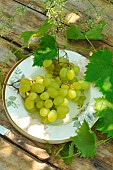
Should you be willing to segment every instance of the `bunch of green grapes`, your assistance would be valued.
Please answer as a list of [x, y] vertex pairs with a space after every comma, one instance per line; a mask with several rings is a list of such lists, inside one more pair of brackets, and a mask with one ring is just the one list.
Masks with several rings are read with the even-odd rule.
[[37, 110], [37, 113], [39, 113], [42, 119], [42, 123], [47, 124], [55, 121], [58, 119], [64, 119], [69, 112], [69, 102], [73, 101], [74, 102], [81, 106], [83, 105], [85, 98], [84, 92], [89, 89], [90, 85], [89, 82], [83, 81], [85, 80], [78, 80], [77, 75], [80, 71], [80, 68], [72, 63], [69, 63], [69, 59], [61, 57], [59, 60], [54, 59], [52, 60], [44, 60], [43, 65], [43, 66], [46, 70], [46, 75], [44, 76], [38, 75], [35, 79], [31, 80], [27, 78], [22, 78], [20, 82], [19, 92], [23, 95], [25, 96], [25, 108], [30, 112], [34, 111], [32, 110]]

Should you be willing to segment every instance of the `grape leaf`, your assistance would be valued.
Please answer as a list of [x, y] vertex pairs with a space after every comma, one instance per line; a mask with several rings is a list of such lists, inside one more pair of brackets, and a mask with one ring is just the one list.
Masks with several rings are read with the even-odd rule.
[[60, 155], [63, 160], [66, 164], [68, 164], [72, 163], [74, 152], [74, 143], [72, 142], [67, 142], [69, 143], [65, 143], [64, 146], [60, 152]]
[[56, 55], [57, 57], [57, 50], [55, 49], [47, 49], [44, 51], [39, 51], [39, 49], [38, 49], [34, 51], [34, 59], [33, 66], [41, 66], [39, 67], [43, 66], [43, 61], [46, 59], [53, 59]]
[[48, 47], [51, 49], [57, 48], [57, 45], [55, 40], [53, 36], [46, 34], [48, 35], [46, 35], [41, 38], [40, 39], [40, 49], [44, 49]]
[[113, 108], [106, 108], [106, 109], [99, 112], [98, 113], [99, 118], [96, 124], [96, 129], [102, 132], [103, 133], [107, 133], [108, 135], [107, 134], [108, 137], [112, 136], [113, 138]]
[[70, 26], [66, 31], [66, 33], [67, 39], [80, 40], [86, 39], [86, 37], [90, 40], [102, 40], [104, 38], [104, 34], [101, 33], [103, 29], [103, 27], [107, 24], [103, 21], [96, 26], [96, 27], [85, 32], [81, 32], [80, 28], [78, 26], [71, 24]]
[[77, 136], [72, 137], [72, 140], [75, 145], [76, 145], [77, 149], [81, 152], [81, 156], [84, 157], [93, 157], [95, 155], [96, 149], [96, 136], [94, 132], [92, 131], [91, 130], [87, 122], [86, 123], [85, 119], [78, 131]]
[[75, 25], [71, 24], [69, 28], [66, 30], [66, 35], [68, 40], [69, 39], [78, 40], [85, 39], [85, 35], [81, 32], [79, 27]]
[[27, 43], [31, 36], [37, 37], [41, 36], [47, 32], [52, 25], [48, 20], [48, 18], [44, 23], [38, 30], [34, 31], [29, 31], [21, 32], [23, 33], [19, 36], [24, 39], [24, 43]]
[[[109, 101], [103, 96], [104, 97], [95, 98], [95, 100], [94, 107], [97, 112], [98, 113], [101, 111], [106, 110], [108, 108], [109, 108], [113, 109], [113, 103], [112, 103]], [[97, 113], [97, 117], [98, 115]]]
[[104, 34], [100, 33], [103, 31], [103, 27], [106, 25], [106, 22], [102, 21], [101, 23], [94, 28], [86, 32], [85, 35], [89, 40], [102, 40], [104, 38]]
[[112, 54], [113, 56], [112, 52], [106, 49], [102, 49], [104, 50], [98, 50], [97, 52], [93, 53], [94, 54], [90, 57], [90, 61], [86, 67], [85, 77], [86, 81], [93, 82], [95, 82], [95, 86], [100, 88], [100, 91], [104, 94], [107, 99], [111, 101], [112, 99], [113, 101], [113, 69]]
[[24, 31], [26, 32], [22, 32], [20, 36], [20, 38], [23, 38], [24, 39], [24, 43], [27, 43], [31, 36], [37, 32], [33, 31]]
[[51, 29], [52, 24], [50, 23], [48, 19], [47, 19], [41, 27], [37, 30], [35, 35], [33, 36], [40, 36], [46, 33], [49, 29], [50, 27]]
[[58, 55], [58, 51], [57, 46], [55, 39], [51, 36], [50, 35], [47, 35], [43, 36], [41, 39], [40, 37], [40, 41], [39, 48], [35, 50], [34, 51], [34, 61], [33, 66], [41, 66], [39, 67], [43, 66], [43, 61], [46, 59], [52, 59]]

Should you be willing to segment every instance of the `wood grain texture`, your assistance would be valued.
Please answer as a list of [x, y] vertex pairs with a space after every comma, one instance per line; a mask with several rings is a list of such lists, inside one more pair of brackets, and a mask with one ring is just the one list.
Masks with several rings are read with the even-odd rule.
[[[4, 58], [8, 58], [9, 52], [10, 54], [13, 48], [18, 48], [20, 47], [16, 47], [13, 42], [17, 42], [15, 43], [22, 45], [24, 40], [20, 39], [20, 35], [23, 31], [36, 30], [41, 25], [42, 25], [45, 19], [45, 15], [44, 17], [42, 14], [35, 12], [34, 11], [30, 9], [26, 9], [25, 14], [24, 12], [23, 16], [16, 17], [13, 23], [11, 23], [11, 30], [13, 30], [6, 35], [6, 37], [11, 41], [9, 42], [2, 39], [1, 37], [0, 42], [1, 56], [3, 62]], [[88, 56], [91, 49], [90, 45], [85, 41], [70, 41], [69, 45], [74, 47], [70, 47], [67, 49], [73, 50], [82, 54], [86, 56]], [[4, 15], [6, 10], [8, 14], [7, 15], [11, 17], [11, 13], [13, 15], [14, 12], [18, 6], [19, 5], [19, 7], [23, 6], [17, 3], [10, 0], [8, 1], [5, 0], [0, 2], [0, 7], [2, 11], [3, 9]], [[61, 44], [65, 44], [65, 40], [63, 36], [64, 35], [60, 36], [57, 37], [57, 41]], [[106, 46], [104, 43], [100, 42], [93, 42], [95, 47], [99, 47]], [[28, 12], [30, 17], [32, 14], [32, 21], [31, 18], [27, 16]], [[84, 49], [82, 51], [81, 47], [81, 45]], [[37, 15], [39, 19], [36, 19]], [[35, 24], [37, 23], [38, 23], [36, 27]], [[108, 48], [109, 48], [111, 49], [112, 48], [108, 46]], [[31, 22], [31, 25], [28, 24]], [[7, 10], [10, 9], [9, 11]], [[85, 50], [88, 49], [90, 50]], [[4, 7], [5, 5], [5, 9]], [[27, 21], [26, 19], [27, 17]], [[12, 41], [12, 44], [11, 42]]]
[[[1, 37], [0, 42], [0, 68], [6, 59], [8, 61], [4, 70], [4, 76], [8, 73], [10, 68], [17, 62], [17, 58], [13, 55], [10, 59], [8, 57], [11, 53], [12, 49], [20, 49], [19, 45], [23, 45], [23, 41], [20, 37], [21, 32], [25, 31], [34, 30], [38, 29], [42, 25], [46, 18], [43, 14], [44, 10], [41, 1], [37, 1], [31, 5], [31, 9], [26, 7], [24, 14], [16, 17], [13, 22], [10, 23], [11, 31], [10, 33], [6, 35], [5, 39]], [[96, 156], [92, 159], [86, 159], [75, 157], [71, 165], [67, 165], [61, 160], [55, 157], [53, 153], [49, 153], [51, 157], [49, 162], [59, 167], [63, 170], [113, 170], [113, 141], [110, 142], [97, 147]], [[43, 164], [38, 163], [32, 159], [25, 156], [21, 151], [14, 147], [8, 144], [2, 140], [0, 140], [0, 170], [18, 170], [22, 169], [29, 170], [40, 170], [42, 167], [42, 170], [47, 170], [48, 167]], [[0, 99], [0, 124], [12, 130], [11, 131], [10, 137], [14, 140], [18, 142], [22, 145], [27, 148], [27, 145], [33, 146], [38, 148], [38, 154], [42, 155], [42, 159], [46, 154], [46, 150], [50, 151], [49, 148], [53, 148], [57, 149], [59, 145], [48, 145], [35, 142], [28, 139], [15, 130], [8, 120], [3, 107], [2, 101]], [[99, 41], [92, 41], [93, 45], [98, 49], [105, 47], [113, 51], [112, 42], [112, 13], [112, 6], [107, 4], [105, 0], [98, 0], [100, 1], [94, 0], [95, 1], [89, 0], [99, 7], [103, 9], [103, 17], [107, 19], [109, 23], [108, 28], [104, 29], [106, 36], [105, 42]], [[23, 5], [18, 3], [14, 0], [0, 0], [0, 10], [6, 15], [10, 17], [14, 15], [17, 7], [23, 7]], [[84, 41], [69, 41], [69, 45], [68, 49], [76, 51], [87, 57], [92, 49], [91, 48], [88, 42]], [[69, 13], [73, 8], [75, 11], [79, 11], [80, 15], [84, 15], [85, 11], [89, 8], [91, 4], [90, 4], [84, 0], [85, 4], [81, 1], [73, 0], [68, 2], [68, 7], [70, 8], [65, 7]], [[61, 44], [65, 44], [65, 40], [62, 35], [57, 37], [57, 41]], [[19, 0], [17, 1], [25, 4], [25, 5], [29, 4], [29, 0]], [[92, 9], [93, 12], [84, 17], [94, 16], [94, 9]], [[6, 23], [7, 21], [2, 18], [0, 22]], [[103, 139], [103, 137], [98, 136], [98, 139]], [[84, 48], [85, 49], [81, 49], [81, 47]]]
[[[9, 17], [10, 19], [14, 18], [15, 19], [11, 22], [10, 23], [8, 19], [4, 19], [4, 17], [1, 18], [1, 21], [4, 26], [6, 26], [6, 30], [8, 22], [9, 22], [8, 28], [9, 26], [10, 30], [7, 34], [7, 30], [6, 32], [6, 35], [3, 36], [10, 38], [9, 39], [21, 44], [23, 43], [23, 41], [20, 37], [20, 34], [25, 31], [29, 31], [36, 30], [43, 24], [46, 18], [45, 17], [45, 16], [35, 11], [28, 8], [25, 8], [25, 11], [20, 16], [19, 13], [16, 17], [14, 17], [18, 10], [20, 8], [21, 10], [22, 6], [22, 5], [15, 2], [11, 0], [7, 1], [8, 0], [1, 0], [0, 3], [0, 11], [2, 11], [3, 15]], [[1, 33], [2, 29], [1, 31], [0, 29], [0, 35]]]
[[[23, 14], [16, 17], [15, 18], [13, 22], [9, 23], [9, 28], [10, 26], [11, 30], [6, 37], [7, 37], [11, 40], [18, 43], [19, 44], [23, 44], [23, 40], [20, 38], [20, 34], [24, 31], [28, 31], [37, 30], [44, 22], [46, 18], [44, 14], [43, 16], [43, 12], [42, 13], [38, 12], [33, 10], [35, 5], [37, 6], [42, 3], [39, 0], [39, 2], [32, 5], [32, 9], [26, 7], [24, 12]], [[22, 5], [12, 0], [6, 1], [8, 0], [1, 0], [0, 3], [0, 11], [1, 11], [6, 15], [9, 17], [11, 17], [16, 14], [15, 13], [17, 9], [18, 8], [22, 8]], [[110, 23], [105, 27], [105, 34], [106, 36], [104, 42], [101, 41], [101, 43], [99, 42], [92, 41], [92, 45], [93, 43], [95, 47], [96, 46], [100, 47], [100, 44], [105, 47], [107, 47], [111, 49], [112, 51], [112, 42], [111, 44], [112, 38], [112, 19], [110, 19], [109, 15], [104, 14], [101, 16], [108, 16], [108, 18], [107, 18]], [[88, 3], [79, 3], [82, 1], [68, 1], [68, 13], [74, 10], [76, 11], [83, 12], [82, 15], [83, 17], [84, 11], [87, 5], [86, 4]], [[25, 5], [30, 3], [30, 0], [28, 1], [19, 0], [17, 1], [25, 4]], [[58, 42], [62, 42], [64, 43], [65, 41], [62, 35], [60, 38], [60, 41], [58, 38]], [[84, 44], [84, 48], [85, 47], [87, 43], [83, 41], [81, 41], [83, 47]], [[79, 42], [75, 41], [72, 41], [75, 46]], [[112, 6], [110, 6], [110, 10], [112, 14]], [[4, 20], [1, 22], [5, 22], [4, 25], [8, 21]], [[43, 9], [42, 7], [38, 7], [42, 10], [43, 11]], [[109, 11], [109, 8], [105, 9]], [[82, 23], [82, 19], [81, 17], [81, 21], [80, 23]], [[110, 34], [106, 34], [107, 31]], [[101, 2], [101, 1], [102, 0], [98, 1]], [[77, 23], [78, 25], [79, 23], [79, 22]], [[81, 9], [83, 8], [84, 10]], [[94, 14], [94, 9], [93, 12]], [[86, 11], [88, 11], [87, 9]], [[109, 26], [109, 30], [108, 28]], [[91, 4], [90, 5], [91, 7]], [[88, 7], [87, 8], [88, 10]], [[92, 13], [91, 14], [92, 16]], [[83, 18], [84, 20], [84, 17]]]
[[[64, 8], [65, 8], [67, 14], [72, 13], [70, 12], [78, 13], [76, 14], [80, 15], [80, 20], [81, 24], [83, 21], [83, 24], [85, 20], [90, 20], [88, 19], [94, 18], [99, 21], [101, 20], [105, 20], [107, 24], [103, 31], [103, 32], [106, 36], [103, 42], [104, 42], [110, 45], [111, 46], [113, 46], [113, 33], [112, 35], [113, 26], [112, 21], [113, 23], [113, 14], [112, 16], [113, 10], [113, 4], [107, 2], [109, 1], [105, 0], [89, 0], [91, 1], [85, 0], [67, 0], [67, 2]], [[42, 4], [43, 0], [39, 0], [37, 3], [37, 1], [33, 3], [32, 3], [31, 7], [36, 10], [42, 12], [40, 13], [44, 13], [45, 12]], [[31, 0], [17, 0], [17, 1], [26, 5], [29, 5], [31, 2]], [[80, 25], [79, 22], [78, 25]]]
[[53, 170], [55, 169], [51, 167], [44, 163], [36, 161], [32, 158], [27, 155], [19, 149], [16, 147], [6, 142], [2, 139], [0, 137], [0, 170]]

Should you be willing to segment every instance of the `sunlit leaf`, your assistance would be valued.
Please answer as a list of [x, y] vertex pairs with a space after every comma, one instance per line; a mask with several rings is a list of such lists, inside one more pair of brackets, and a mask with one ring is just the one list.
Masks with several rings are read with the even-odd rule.
[[98, 113], [99, 119], [97, 123], [96, 124], [96, 129], [102, 132], [103, 133], [107, 133], [109, 138], [111, 135], [113, 138], [113, 109], [109, 108], [108, 108], [104, 110], [103, 110]]
[[96, 52], [92, 54], [94, 55], [90, 56], [90, 61], [86, 67], [86, 69], [87, 69], [85, 73], [86, 75], [85, 74], [85, 79], [90, 82], [95, 82], [95, 86], [99, 87], [100, 91], [105, 95], [107, 99], [111, 101], [113, 98], [113, 68], [112, 57], [113, 55], [111, 51], [106, 49], [102, 49], [104, 50], [99, 50]]
[[96, 137], [95, 133], [91, 130], [87, 122], [86, 123], [85, 119], [78, 131], [77, 136], [72, 137], [72, 140], [75, 145], [80, 152], [81, 152], [81, 156], [84, 157], [93, 157], [95, 155], [96, 149]]
[[67, 142], [69, 143], [65, 143], [65, 144], [61, 151], [60, 150], [60, 155], [63, 160], [66, 164], [71, 164], [73, 159], [74, 151], [74, 143], [72, 142]]

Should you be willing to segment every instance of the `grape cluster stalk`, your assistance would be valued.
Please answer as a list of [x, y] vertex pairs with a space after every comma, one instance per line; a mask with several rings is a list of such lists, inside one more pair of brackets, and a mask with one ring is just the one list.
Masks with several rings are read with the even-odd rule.
[[84, 100], [86, 99], [85, 95], [85, 91], [89, 89], [90, 87], [90, 83], [82, 79], [78, 78], [78, 74], [80, 73], [80, 67], [70, 62], [68, 58], [60, 57], [57, 59], [47, 60], [47, 59], [43, 61], [43, 66], [46, 71], [46, 72], [45, 76], [39, 75], [33, 79], [32, 80], [28, 78], [23, 78], [20, 80], [20, 84], [19, 91], [22, 96], [24, 96], [24, 100], [25, 108], [26, 108], [28, 112], [37, 112], [41, 117], [41, 123], [45, 124], [49, 124], [59, 119], [61, 120], [65, 119], [70, 110], [69, 107], [69, 102], [75, 102], [78, 106], [82, 106], [84, 104]]

